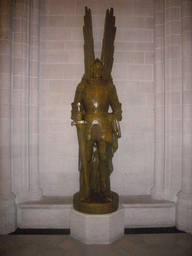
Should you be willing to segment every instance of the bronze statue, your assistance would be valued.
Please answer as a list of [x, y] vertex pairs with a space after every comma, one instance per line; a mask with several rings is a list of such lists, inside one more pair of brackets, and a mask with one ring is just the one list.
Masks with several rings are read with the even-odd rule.
[[72, 116], [73, 124], [76, 125], [79, 145], [79, 160], [80, 182], [80, 191], [73, 196], [74, 208], [81, 212], [96, 214], [110, 213], [117, 210], [118, 206], [118, 195], [110, 190], [110, 175], [113, 171], [112, 158], [114, 153], [118, 147], [117, 141], [121, 136], [119, 122], [122, 118], [121, 104], [119, 102], [115, 87], [112, 81], [111, 73], [113, 61], [115, 32], [116, 34], [115, 19], [113, 15], [113, 9], [107, 10], [106, 15], [101, 61], [97, 58], [96, 60], [94, 55], [92, 29], [91, 10], [85, 7], [84, 26], [84, 35], [85, 73], [80, 83], [77, 87], [74, 100], [72, 104]]

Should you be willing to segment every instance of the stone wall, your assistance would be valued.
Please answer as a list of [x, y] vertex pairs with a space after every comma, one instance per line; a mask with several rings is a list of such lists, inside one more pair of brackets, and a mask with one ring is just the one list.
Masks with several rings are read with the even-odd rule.
[[[50, 202], [54, 196], [70, 197], [79, 189], [78, 156], [78, 146], [75, 126], [71, 128], [70, 111], [76, 87], [84, 73], [83, 32], [83, 25], [84, 7], [88, 6], [92, 11], [95, 48], [96, 56], [100, 57], [103, 33], [105, 14], [107, 8], [113, 7], [116, 18], [117, 34], [116, 33], [114, 62], [112, 74], [123, 110], [123, 119], [121, 123], [122, 137], [119, 141], [119, 149], [113, 158], [114, 170], [111, 176], [112, 189], [122, 196], [135, 195], [145, 196], [151, 195], [151, 199], [177, 201], [176, 212], [176, 224], [179, 229], [191, 232], [192, 200], [191, 120], [192, 64], [191, 52], [192, 48], [192, 0], [186, 0], [86, 0], [26, 0], [6, 1], [0, 0], [0, 44], [1, 48], [0, 57], [1, 64], [0, 77], [0, 151], [0, 233], [7, 233], [14, 231], [20, 221], [16, 219], [16, 204], [20, 203], [20, 210], [23, 202], [35, 201], [39, 210], [38, 200], [44, 195]], [[139, 209], [137, 218], [142, 217]], [[67, 218], [70, 206], [67, 204]], [[163, 217], [163, 211], [159, 211], [160, 217]], [[43, 207], [41, 213], [45, 212]]]

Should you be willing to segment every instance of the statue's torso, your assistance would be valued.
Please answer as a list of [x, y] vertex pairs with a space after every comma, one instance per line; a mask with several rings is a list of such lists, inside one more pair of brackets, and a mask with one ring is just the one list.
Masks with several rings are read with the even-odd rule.
[[90, 85], [88, 85], [85, 89], [83, 97], [84, 103], [86, 110], [87, 113], [94, 113], [103, 112], [107, 113], [108, 112], [109, 104], [109, 93], [106, 86], [100, 81], [91, 81]]
[[87, 129], [86, 128], [87, 138], [91, 139], [92, 130], [94, 125], [98, 125], [100, 128], [101, 135], [102, 139], [103, 139], [110, 142], [112, 141], [112, 127], [110, 122], [108, 119], [108, 113], [110, 98], [109, 100], [110, 94], [108, 86], [103, 84], [102, 81], [96, 81], [91, 81], [90, 85], [86, 85], [83, 95], [83, 99], [85, 111], [85, 118]]

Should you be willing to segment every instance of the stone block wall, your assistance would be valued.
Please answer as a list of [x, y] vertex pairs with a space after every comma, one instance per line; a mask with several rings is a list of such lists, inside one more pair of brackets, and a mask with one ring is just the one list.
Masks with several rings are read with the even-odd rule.
[[17, 225], [16, 214], [16, 204], [28, 201], [38, 201], [43, 196], [71, 196], [79, 189], [78, 158], [78, 148], [76, 128], [71, 126], [70, 111], [76, 87], [84, 73], [83, 32], [83, 25], [84, 7], [88, 6], [92, 11], [94, 40], [96, 57], [100, 57], [101, 52], [105, 13], [107, 8], [113, 7], [117, 29], [115, 44], [114, 64], [112, 74], [123, 110], [123, 119], [121, 123], [122, 137], [119, 141], [119, 149], [113, 158], [114, 170], [111, 176], [112, 189], [120, 195], [149, 195], [156, 200], [165, 199], [177, 202], [176, 211], [176, 224], [179, 229], [191, 232], [192, 196], [191, 124], [192, 60], [191, 56], [192, 42], [192, 0], [88, 0], [9, 0], [5, 1], [0, 0], [0, 59], [1, 63], [0, 78], [1, 85], [0, 90], [0, 207], [0, 233], [8, 233], [15, 230]]

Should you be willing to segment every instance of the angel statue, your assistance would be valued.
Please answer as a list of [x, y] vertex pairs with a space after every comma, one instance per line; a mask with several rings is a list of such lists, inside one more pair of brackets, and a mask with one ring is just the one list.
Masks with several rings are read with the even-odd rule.
[[116, 34], [115, 19], [113, 15], [113, 9], [107, 10], [106, 14], [104, 34], [101, 57], [101, 60], [95, 59], [93, 43], [92, 26], [91, 10], [85, 7], [84, 25], [83, 29], [84, 35], [84, 51], [85, 73], [81, 81], [78, 85], [75, 94], [74, 101], [72, 104], [72, 124], [76, 126], [79, 146], [79, 160], [80, 182], [80, 191], [75, 194], [73, 198], [74, 208], [81, 212], [95, 214], [103, 214], [116, 211], [118, 207], [118, 195], [110, 190], [110, 175], [113, 171], [112, 158], [114, 153], [118, 147], [117, 141], [121, 136], [119, 122], [122, 118], [121, 104], [119, 102], [116, 90], [112, 80], [111, 73], [113, 61], [115, 32]]

